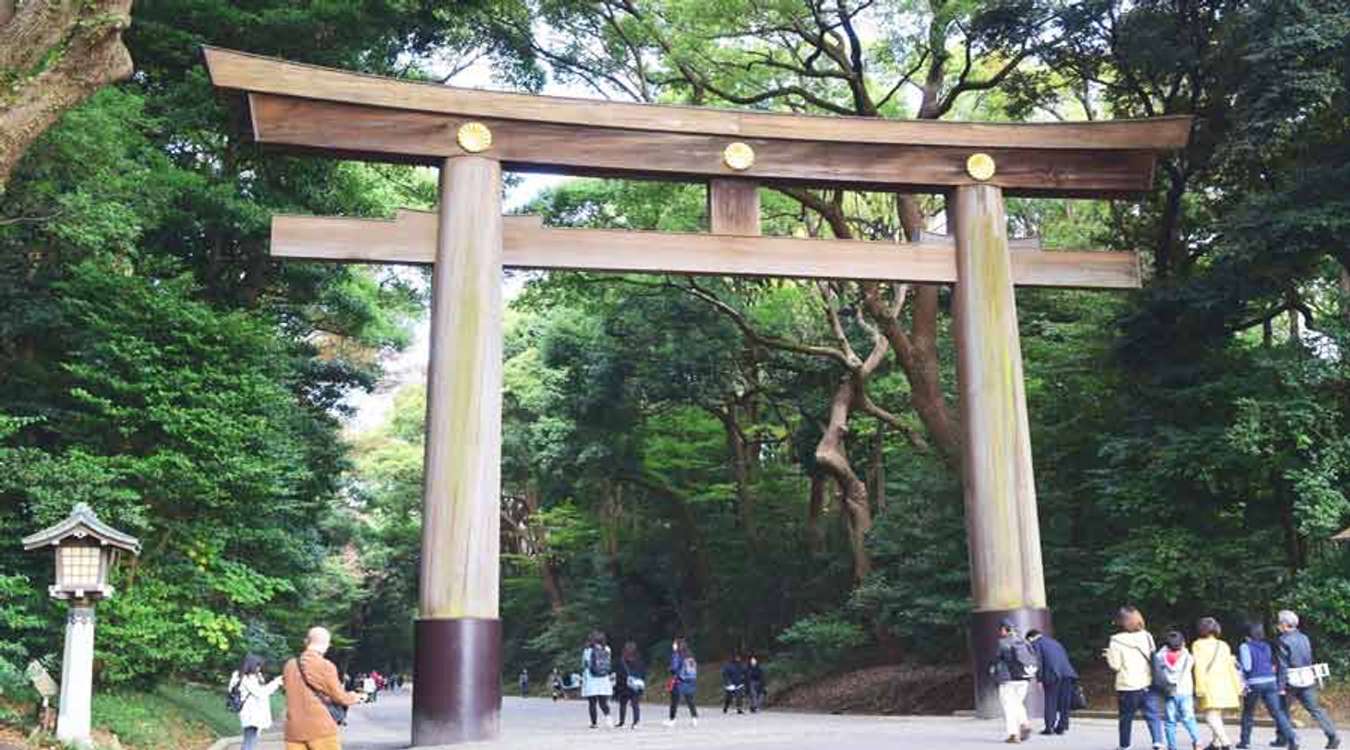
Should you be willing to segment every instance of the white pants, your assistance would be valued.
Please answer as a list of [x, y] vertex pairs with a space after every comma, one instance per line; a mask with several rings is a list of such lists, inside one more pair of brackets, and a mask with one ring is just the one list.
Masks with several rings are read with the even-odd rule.
[[1215, 709], [1204, 711], [1204, 718], [1206, 723], [1211, 730], [1213, 737], [1212, 744], [1221, 747], [1228, 747], [1233, 744], [1226, 733], [1222, 715], [1222, 711]]
[[998, 688], [998, 696], [1005, 720], [1005, 735], [1010, 736], [1019, 735], [1022, 728], [1030, 723], [1025, 704], [1029, 685], [1028, 681], [1014, 681], [1000, 684]]

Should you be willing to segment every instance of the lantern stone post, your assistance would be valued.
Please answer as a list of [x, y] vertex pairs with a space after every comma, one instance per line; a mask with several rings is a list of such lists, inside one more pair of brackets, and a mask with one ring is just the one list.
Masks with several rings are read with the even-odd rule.
[[88, 505], [81, 503], [75, 506], [67, 519], [23, 539], [24, 550], [54, 549], [55, 582], [49, 589], [49, 596], [69, 602], [62, 663], [62, 673], [56, 734], [59, 741], [81, 747], [91, 747], [91, 711], [96, 601], [113, 595], [113, 588], [107, 581], [121, 551], [138, 556], [141, 547], [138, 540], [103, 523]]

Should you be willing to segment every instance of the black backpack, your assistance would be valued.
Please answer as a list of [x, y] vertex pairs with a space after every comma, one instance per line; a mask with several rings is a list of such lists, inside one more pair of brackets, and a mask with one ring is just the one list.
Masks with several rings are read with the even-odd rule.
[[597, 677], [607, 677], [611, 672], [611, 657], [609, 649], [603, 646], [593, 645], [590, 650], [589, 669], [591, 675]]
[[242, 676], [238, 680], [232, 679], [231, 684], [228, 690], [226, 700], [226, 708], [232, 713], [238, 714], [243, 710], [244, 702], [240, 689], [242, 681]]

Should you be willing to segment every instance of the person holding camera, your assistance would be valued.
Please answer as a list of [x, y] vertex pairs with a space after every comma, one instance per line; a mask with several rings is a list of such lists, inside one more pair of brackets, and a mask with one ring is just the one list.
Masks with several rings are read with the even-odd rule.
[[331, 645], [331, 634], [325, 627], [313, 627], [308, 631], [304, 650], [299, 656], [288, 661], [283, 670], [283, 683], [286, 694], [287, 717], [285, 724], [285, 750], [340, 750], [339, 723], [345, 723], [346, 708], [361, 701], [361, 695], [344, 691], [335, 665], [323, 656]]

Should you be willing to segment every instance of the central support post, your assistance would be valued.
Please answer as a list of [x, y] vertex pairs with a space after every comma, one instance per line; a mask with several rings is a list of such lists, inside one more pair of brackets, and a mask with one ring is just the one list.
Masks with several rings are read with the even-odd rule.
[[498, 161], [473, 155], [447, 158], [441, 167], [438, 240], [432, 283], [419, 615], [416, 623], [412, 745], [431, 746], [496, 738], [499, 732], [501, 699], [501, 629], [499, 617], [499, 546], [502, 355], [502, 238], [501, 173]]
[[[996, 687], [986, 668], [997, 653], [998, 625], [1002, 619], [1012, 620], [1023, 634], [1032, 627], [1051, 633], [1046, 599], [1029, 428], [1010, 254], [1002, 190], [989, 184], [956, 187], [950, 209], [956, 245], [958, 281], [954, 301], [961, 415], [964, 429], [963, 456], [964, 493], [974, 613], [971, 622], [971, 649], [976, 682], [976, 711], [980, 717], [1000, 716]], [[1040, 690], [1032, 690], [1031, 709], [1039, 714]]]

